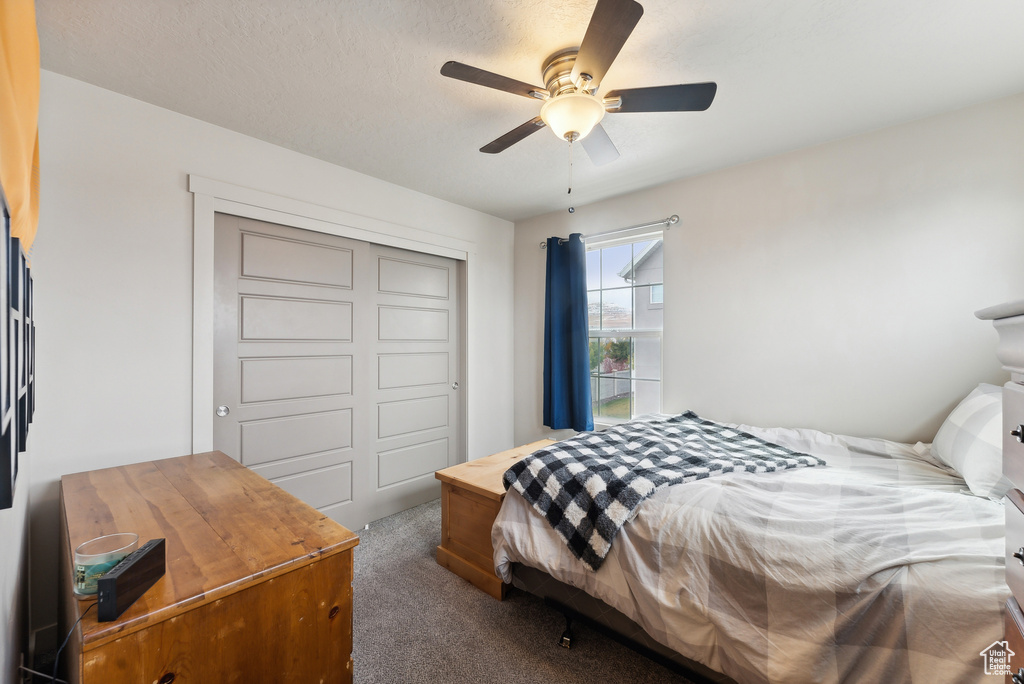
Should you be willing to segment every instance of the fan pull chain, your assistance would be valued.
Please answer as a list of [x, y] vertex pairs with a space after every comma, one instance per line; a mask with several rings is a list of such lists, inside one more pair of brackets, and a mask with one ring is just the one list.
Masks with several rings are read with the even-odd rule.
[[[573, 182], [572, 178], [573, 166], [573, 144], [570, 140], [569, 145], [569, 173], [568, 190], [567, 194], [571, 196]], [[575, 211], [574, 207], [570, 205], [568, 208], [568, 211], [571, 215]]]

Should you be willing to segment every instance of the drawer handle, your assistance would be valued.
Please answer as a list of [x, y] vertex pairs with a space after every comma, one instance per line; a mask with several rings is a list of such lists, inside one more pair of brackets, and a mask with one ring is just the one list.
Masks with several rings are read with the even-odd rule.
[[1014, 558], [1018, 559], [1021, 565], [1024, 566], [1024, 547], [1020, 547], [1017, 552], [1012, 554]]
[[1010, 435], [1016, 437], [1017, 441], [1024, 444], [1024, 424], [1019, 424], [1016, 429], [1010, 431]]

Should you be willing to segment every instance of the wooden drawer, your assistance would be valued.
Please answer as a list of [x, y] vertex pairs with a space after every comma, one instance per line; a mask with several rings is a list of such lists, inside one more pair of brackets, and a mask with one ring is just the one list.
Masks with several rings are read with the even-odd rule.
[[1019, 558], [1015, 557], [1016, 552], [1024, 557], [1024, 501], [1024, 497], [1019, 490], [1014, 489], [1006, 494], [1009, 501], [1005, 507], [1006, 523], [1006, 581], [1018, 603], [1024, 600], [1024, 566]]
[[1016, 488], [1024, 490], [1024, 444], [1015, 436], [1010, 433], [1019, 430], [1024, 423], [1024, 385], [1011, 382], [1004, 385], [1003, 398], [1003, 467], [1004, 473], [1011, 481]]
[[[1020, 606], [1014, 598], [1009, 598], [1006, 603], [1005, 616], [1005, 638], [1008, 650], [1016, 655], [1010, 657], [1011, 673], [1017, 674], [1020, 679], [1024, 679], [1024, 671], [1020, 667], [1020, 663], [1024, 662], [1024, 616], [1021, 612]], [[1005, 684], [1019, 684], [1013, 680], [1013, 674], [1006, 674], [1005, 679]]]

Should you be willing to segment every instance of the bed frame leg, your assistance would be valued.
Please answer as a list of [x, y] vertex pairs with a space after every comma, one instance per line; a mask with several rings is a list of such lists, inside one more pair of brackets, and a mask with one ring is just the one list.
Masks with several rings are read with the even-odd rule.
[[566, 627], [558, 642], [560, 646], [567, 649], [571, 648], [572, 638], [572, 630], [573, 618], [569, 615], [565, 615], [566, 621]]

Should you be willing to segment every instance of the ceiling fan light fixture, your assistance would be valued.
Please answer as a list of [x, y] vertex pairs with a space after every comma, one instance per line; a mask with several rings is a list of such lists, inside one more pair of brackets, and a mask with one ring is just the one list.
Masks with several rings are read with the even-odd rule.
[[606, 112], [601, 101], [589, 93], [579, 92], [569, 92], [554, 97], [546, 101], [540, 110], [540, 117], [544, 122], [558, 137], [571, 142], [585, 138], [601, 120]]
[[606, 74], [643, 14], [643, 7], [635, 0], [597, 0], [582, 43], [577, 47], [567, 47], [548, 56], [542, 65], [543, 88], [454, 61], [448, 61], [441, 68], [441, 75], [520, 96], [545, 100], [539, 115], [480, 148], [481, 153], [496, 154], [523, 140], [546, 124], [558, 138], [572, 142], [583, 139], [584, 150], [596, 166], [618, 159], [619, 153], [600, 123], [605, 113], [664, 112], [704, 111], [712, 104], [718, 86], [713, 82], [619, 89], [606, 92], [603, 98], [596, 97]]

